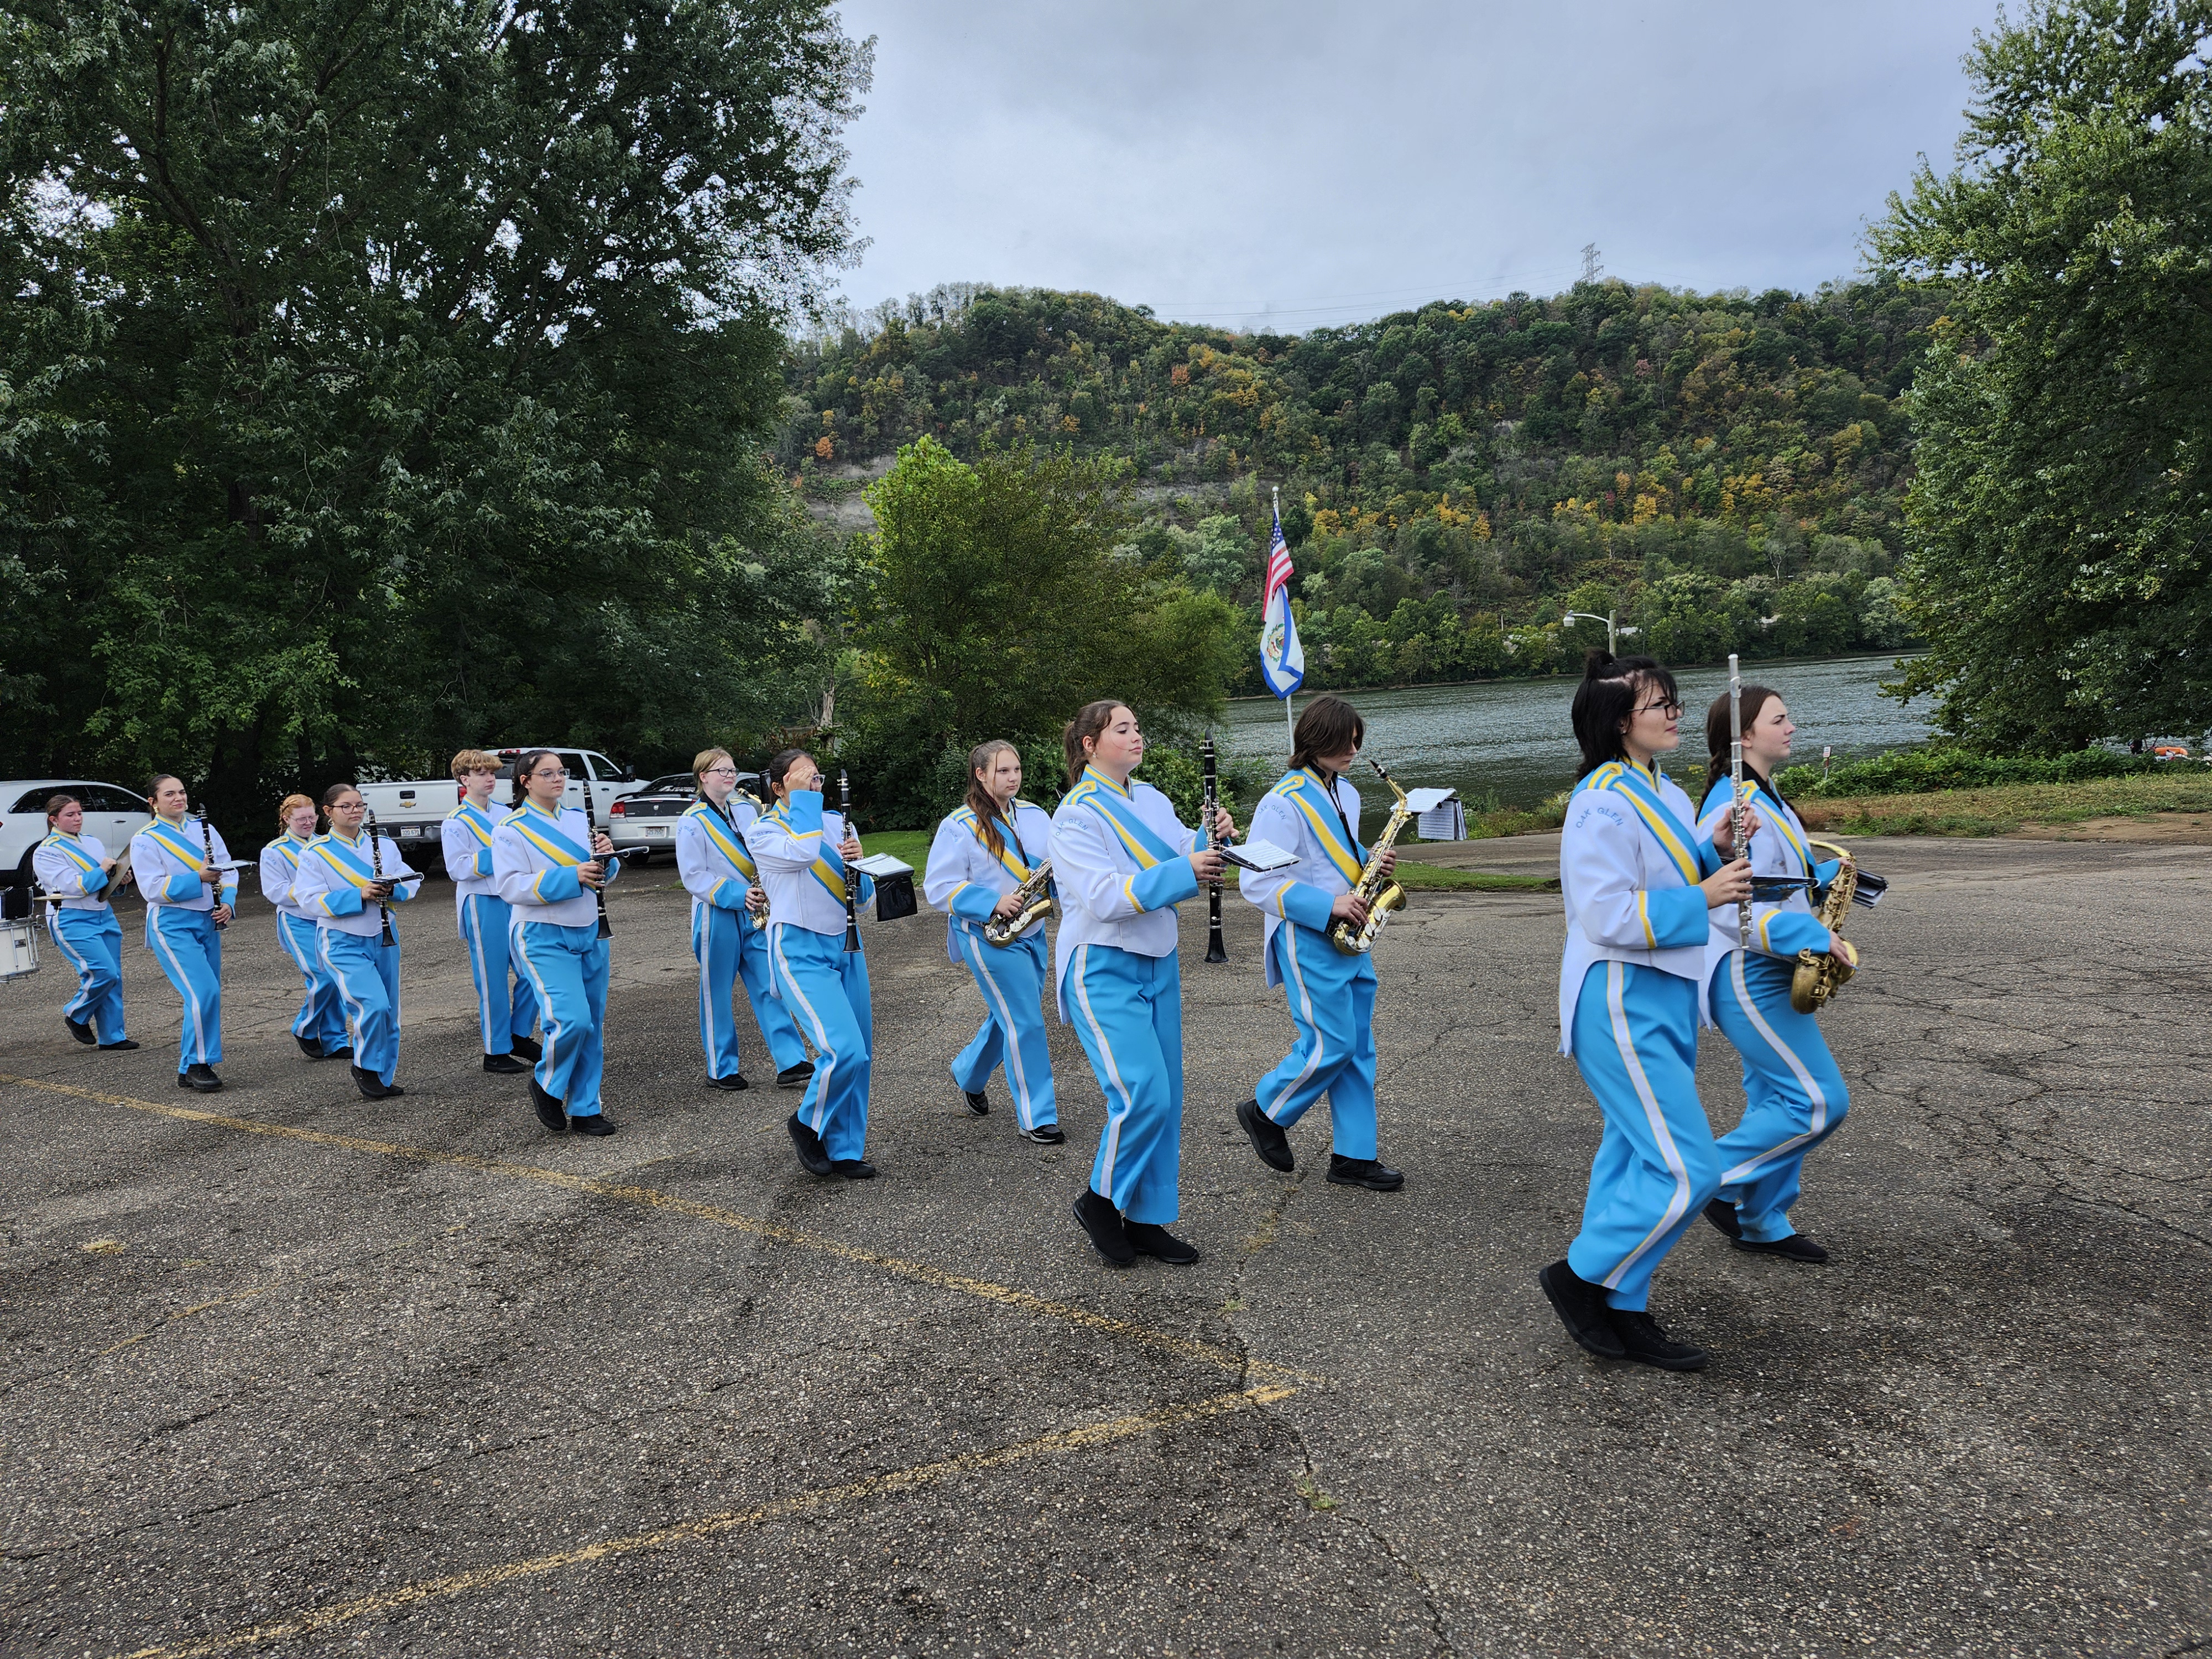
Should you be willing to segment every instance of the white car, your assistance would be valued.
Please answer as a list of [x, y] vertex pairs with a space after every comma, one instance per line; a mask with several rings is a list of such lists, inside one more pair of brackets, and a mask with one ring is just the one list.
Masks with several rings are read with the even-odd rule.
[[122, 855], [131, 836], [152, 821], [147, 801], [133, 792], [112, 784], [71, 779], [0, 780], [0, 882], [28, 889], [33, 881], [33, 857], [36, 847], [47, 833], [45, 803], [55, 793], [68, 793], [78, 798], [84, 809], [83, 831], [99, 839], [111, 854]]

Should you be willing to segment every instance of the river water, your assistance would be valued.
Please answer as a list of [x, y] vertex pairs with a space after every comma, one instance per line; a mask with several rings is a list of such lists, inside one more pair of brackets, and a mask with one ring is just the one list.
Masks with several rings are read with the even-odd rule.
[[[1579, 761], [1568, 714], [1576, 680], [1563, 678], [1352, 692], [1368, 726], [1364, 755], [1384, 764], [1402, 786], [1455, 787], [1473, 810], [1493, 791], [1501, 805], [1529, 805], [1570, 786]], [[1767, 660], [1745, 670], [1746, 682], [1771, 685], [1782, 695], [1797, 726], [1793, 761], [1818, 763], [1826, 744], [1838, 760], [1923, 743], [1930, 736], [1925, 698], [1906, 706], [1878, 695], [1878, 683], [1896, 678], [1898, 657], [1883, 654], [1796, 660]], [[1289, 747], [1282, 704], [1271, 697], [1231, 702], [1220, 741], [1228, 754], [1263, 759], [1280, 768]], [[1703, 711], [1728, 685], [1724, 666], [1678, 673], [1685, 703], [1682, 748], [1662, 767], [1680, 781], [1703, 769]], [[1374, 805], [1388, 793], [1371, 770], [1353, 780]]]

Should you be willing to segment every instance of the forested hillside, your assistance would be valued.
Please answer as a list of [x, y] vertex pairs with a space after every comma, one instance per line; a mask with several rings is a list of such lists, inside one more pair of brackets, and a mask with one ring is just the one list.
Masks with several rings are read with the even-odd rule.
[[1443, 304], [1296, 337], [1175, 325], [1093, 295], [947, 287], [793, 348], [780, 459], [818, 498], [857, 489], [856, 470], [927, 434], [963, 456], [1025, 440], [1127, 457], [1148, 510], [1133, 546], [1255, 613], [1272, 483], [1283, 484], [1285, 526], [1297, 557], [1310, 685], [1380, 684], [1552, 671], [1605, 636], [1601, 624], [1559, 625], [1565, 610], [1619, 613], [1645, 631], [1637, 643], [1672, 661], [1897, 647], [1909, 639], [1893, 577], [1912, 442], [1899, 403], [1940, 310], [1928, 289], [1856, 283], [1814, 294], [1697, 295], [1606, 281], [1550, 298]]

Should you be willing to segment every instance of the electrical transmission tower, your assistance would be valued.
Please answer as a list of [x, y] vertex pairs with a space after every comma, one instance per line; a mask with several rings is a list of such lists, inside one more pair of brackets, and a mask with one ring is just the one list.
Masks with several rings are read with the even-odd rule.
[[1603, 273], [1598, 246], [1593, 241], [1581, 249], [1582, 270], [1581, 281], [1585, 283], [1593, 283]]

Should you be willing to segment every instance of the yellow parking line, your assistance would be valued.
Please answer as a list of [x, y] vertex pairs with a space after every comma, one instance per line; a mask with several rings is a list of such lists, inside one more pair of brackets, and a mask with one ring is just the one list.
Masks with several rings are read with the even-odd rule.
[[993, 1450], [966, 1453], [830, 1488], [805, 1492], [745, 1510], [726, 1511], [617, 1539], [404, 1585], [397, 1589], [308, 1611], [204, 1642], [137, 1649], [122, 1659], [201, 1659], [256, 1644], [325, 1632], [350, 1622], [629, 1553], [697, 1542], [747, 1527], [796, 1516], [858, 1498], [881, 1497], [909, 1492], [962, 1474], [998, 1468], [1050, 1455], [1095, 1448], [1160, 1430], [1225, 1415], [1285, 1399], [1297, 1391], [1286, 1385], [1273, 1384], [1211, 1396], [1206, 1400], [1053, 1432]]
[[1133, 1340], [1217, 1366], [1249, 1380], [1286, 1379], [1306, 1384], [1322, 1381], [1311, 1374], [1249, 1358], [1217, 1344], [1174, 1335], [1010, 1287], [755, 1218], [736, 1211], [646, 1188], [463, 1152], [445, 1152], [222, 1115], [1, 1073], [0, 1084], [14, 1084], [190, 1122], [431, 1164], [456, 1167], [541, 1183], [684, 1216], [979, 1298], [1014, 1310]]

